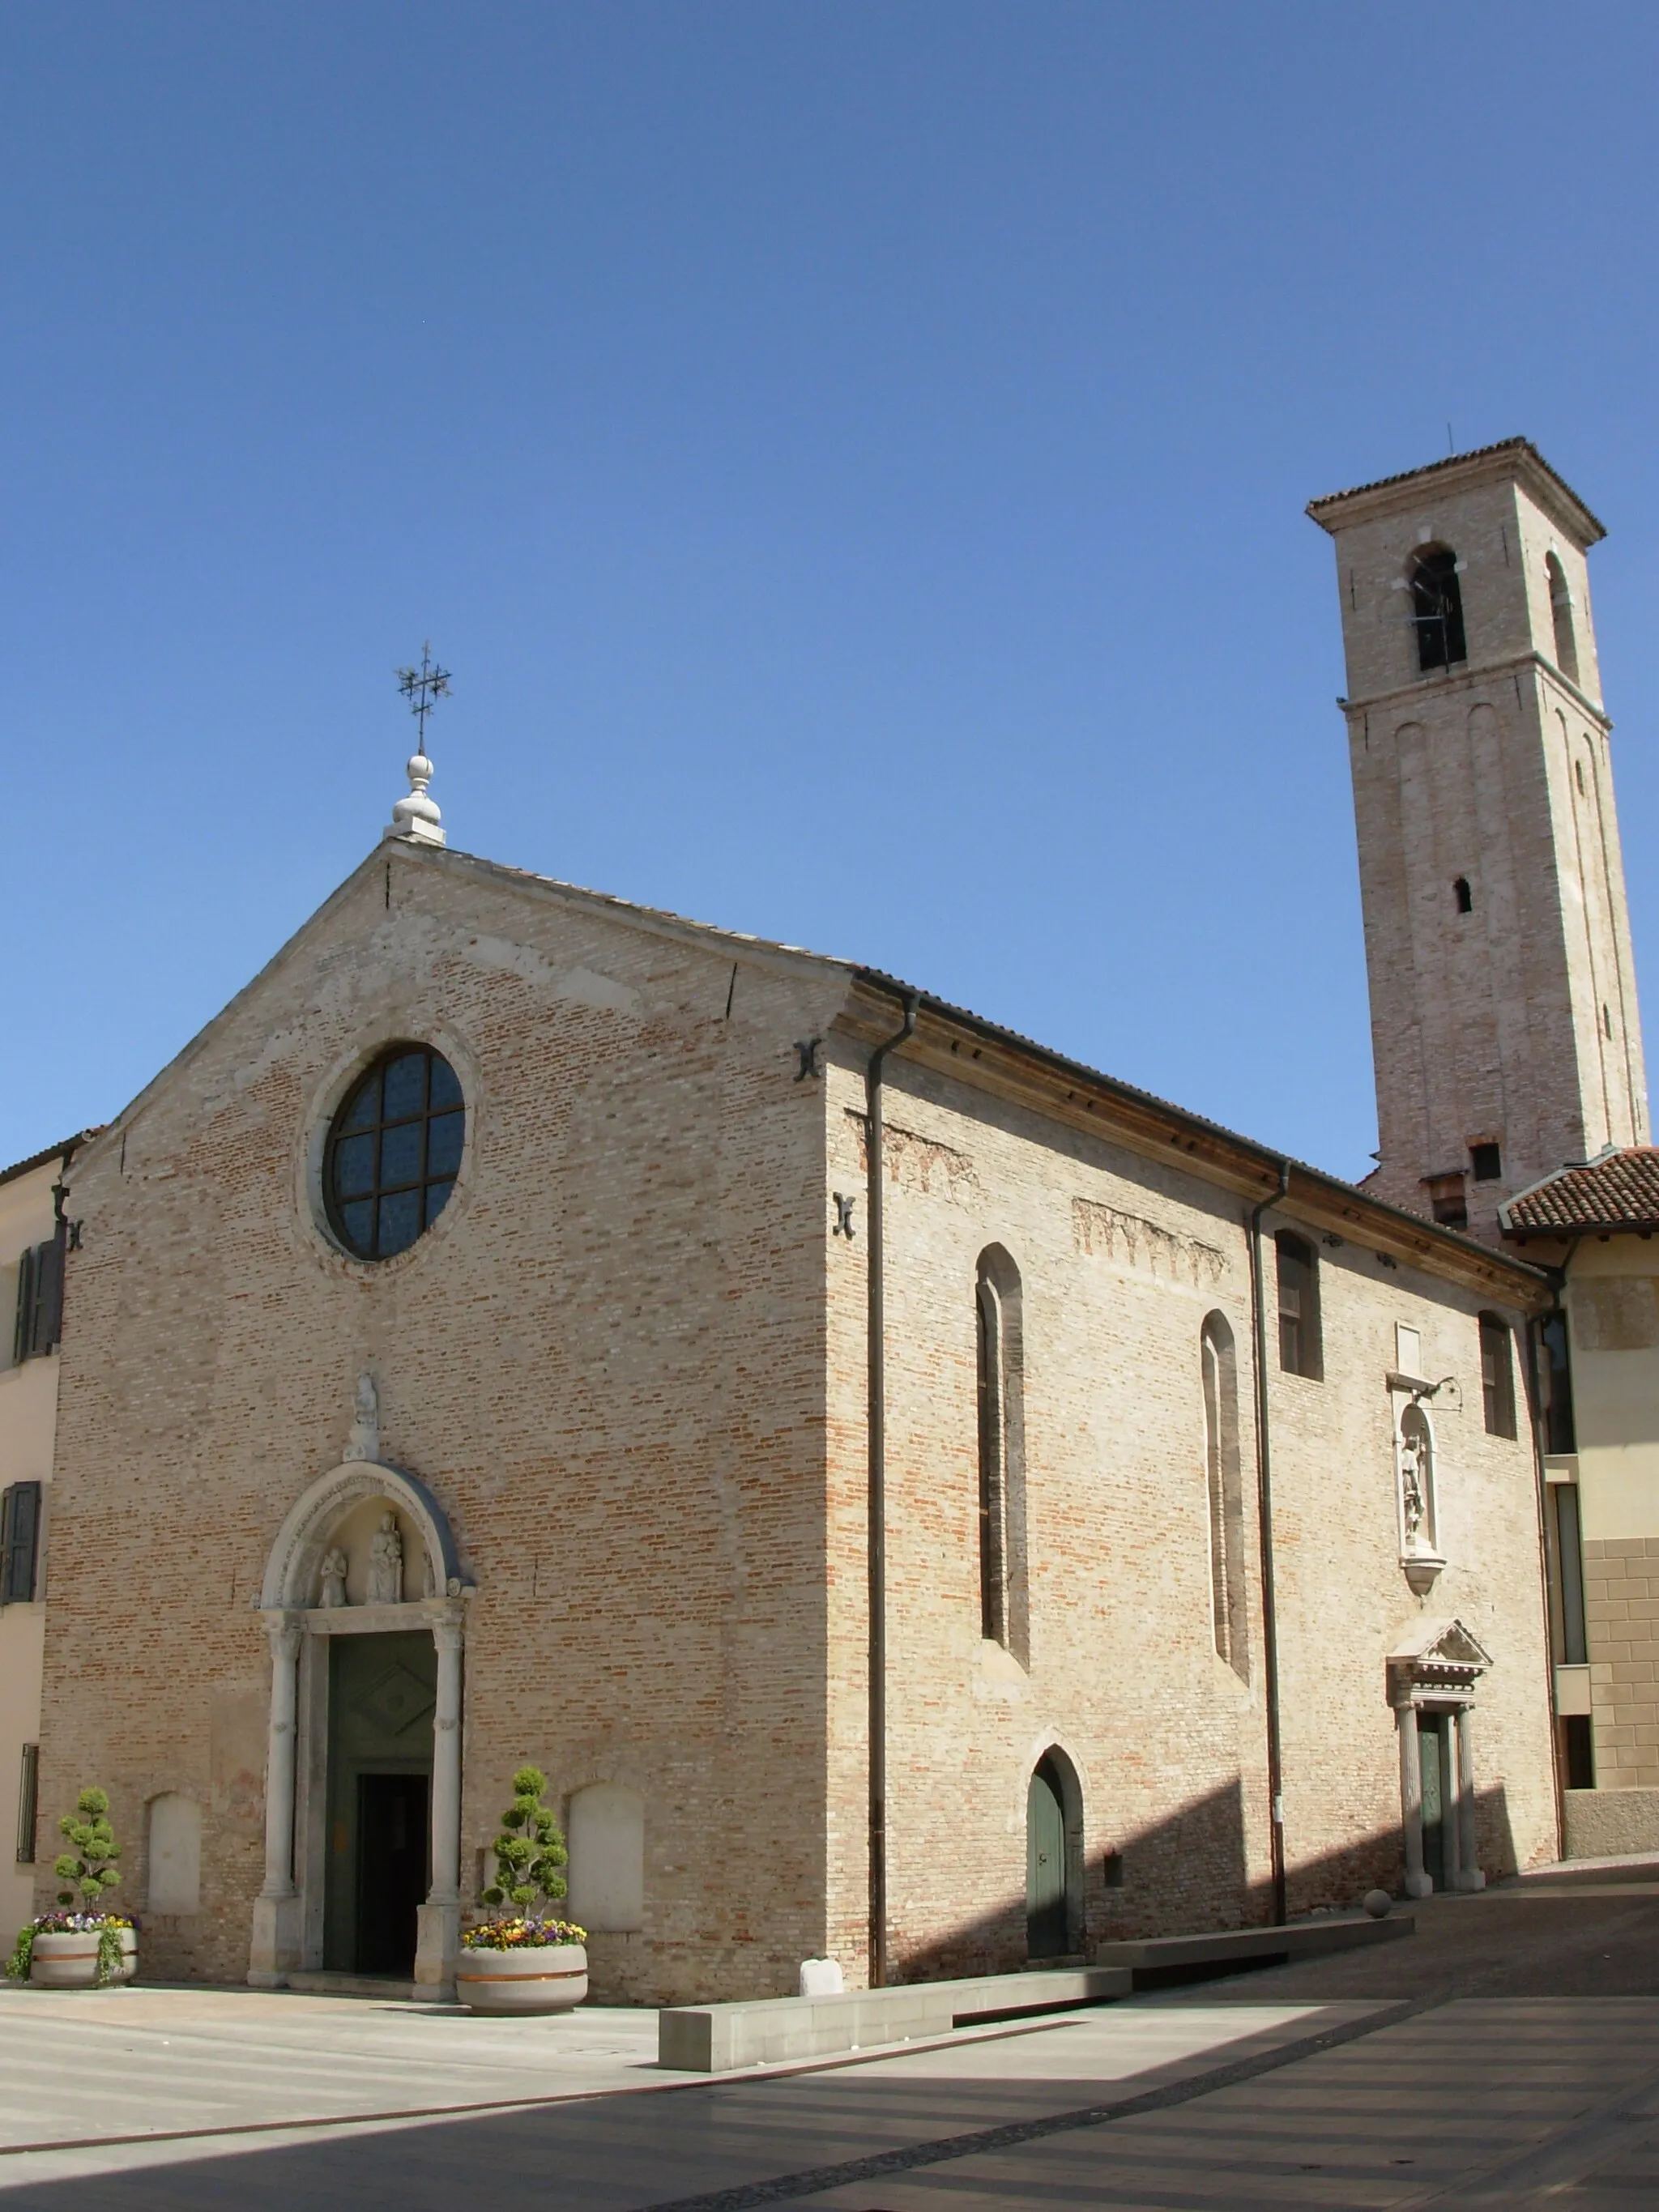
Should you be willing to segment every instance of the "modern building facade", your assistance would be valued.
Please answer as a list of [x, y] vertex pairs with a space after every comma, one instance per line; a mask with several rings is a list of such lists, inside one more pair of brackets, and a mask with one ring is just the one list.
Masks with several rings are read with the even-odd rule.
[[1539, 1332], [1553, 1627], [1566, 1849], [1570, 1856], [1598, 1856], [1659, 1849], [1659, 1268], [1653, 1242], [1659, 1227], [1659, 1150], [1646, 1146], [1608, 1149], [1586, 1164], [1562, 1169], [1505, 1204], [1501, 1218], [1510, 1248], [1553, 1271], [1560, 1304]]

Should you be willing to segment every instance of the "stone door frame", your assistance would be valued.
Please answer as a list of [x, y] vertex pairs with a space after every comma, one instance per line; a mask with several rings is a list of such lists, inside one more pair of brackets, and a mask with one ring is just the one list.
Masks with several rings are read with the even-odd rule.
[[[324, 1875], [326, 1849], [329, 1639], [337, 1635], [423, 1632], [432, 1634], [438, 1656], [430, 1806], [432, 1884], [418, 1917], [415, 1983], [441, 1994], [453, 1993], [459, 1941], [463, 1675], [465, 1623], [473, 1587], [462, 1578], [449, 1523], [431, 1492], [416, 1478], [378, 1460], [345, 1462], [312, 1483], [288, 1514], [270, 1554], [258, 1610], [270, 1638], [272, 1662], [265, 1791], [265, 1878], [253, 1909], [248, 1981], [257, 1987], [283, 1987], [293, 1972], [318, 1970], [322, 1965]], [[405, 1572], [424, 1571], [427, 1595], [396, 1604], [317, 1605], [319, 1571], [333, 1532], [357, 1504], [382, 1496], [404, 1513], [420, 1534], [423, 1559], [406, 1563]]]
[[1398, 1735], [1406, 1893], [1415, 1899], [1433, 1894], [1434, 1884], [1425, 1866], [1419, 1717], [1425, 1713], [1449, 1715], [1453, 1736], [1450, 1797], [1441, 1811], [1447, 1890], [1475, 1892], [1484, 1888], [1486, 1878], [1478, 1863], [1473, 1731], [1476, 1685], [1492, 1659], [1461, 1621], [1421, 1621], [1391, 1654], [1387, 1663], [1389, 1700], [1395, 1711]]

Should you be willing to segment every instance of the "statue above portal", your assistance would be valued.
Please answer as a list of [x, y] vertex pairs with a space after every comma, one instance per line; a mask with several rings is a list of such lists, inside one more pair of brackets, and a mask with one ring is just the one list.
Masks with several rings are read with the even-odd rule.
[[378, 1461], [380, 1451], [378, 1394], [372, 1376], [366, 1371], [360, 1375], [355, 1395], [355, 1414], [343, 1457], [346, 1462]]
[[320, 1605], [325, 1608], [337, 1608], [348, 1603], [345, 1584], [348, 1564], [344, 1552], [337, 1547], [331, 1547], [325, 1553], [320, 1567]]
[[372, 1604], [396, 1604], [403, 1601], [403, 1545], [393, 1513], [388, 1510], [381, 1516], [380, 1525], [371, 1541], [368, 1575], [368, 1601]]

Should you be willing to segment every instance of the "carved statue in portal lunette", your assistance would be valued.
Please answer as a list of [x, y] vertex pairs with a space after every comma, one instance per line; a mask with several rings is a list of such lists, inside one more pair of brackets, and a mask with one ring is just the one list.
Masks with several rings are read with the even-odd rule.
[[403, 1602], [403, 1544], [394, 1515], [389, 1510], [382, 1514], [378, 1529], [371, 1540], [368, 1575], [368, 1601], [372, 1604], [395, 1604]]
[[344, 1552], [337, 1547], [330, 1547], [324, 1554], [320, 1568], [320, 1605], [325, 1608], [337, 1608], [348, 1603], [345, 1584], [348, 1564]]

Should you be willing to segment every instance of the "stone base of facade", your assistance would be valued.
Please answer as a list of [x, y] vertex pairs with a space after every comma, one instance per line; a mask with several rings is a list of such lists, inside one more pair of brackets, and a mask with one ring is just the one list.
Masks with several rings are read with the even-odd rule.
[[1568, 1859], [1620, 1856], [1659, 1851], [1659, 1789], [1613, 1789], [1564, 1791], [1564, 1854]]
[[417, 1908], [417, 1938], [414, 1981], [422, 1990], [434, 1990], [444, 1994], [453, 1995], [459, 1942], [460, 1908], [459, 1904], [427, 1904]]
[[247, 1982], [253, 1987], [283, 1987], [289, 1972], [301, 1965], [301, 1899], [297, 1896], [276, 1899], [261, 1896], [254, 1902]]

